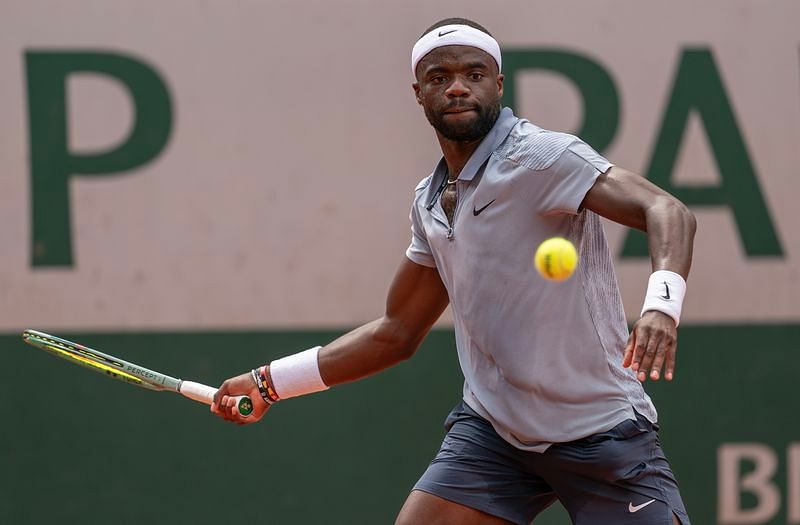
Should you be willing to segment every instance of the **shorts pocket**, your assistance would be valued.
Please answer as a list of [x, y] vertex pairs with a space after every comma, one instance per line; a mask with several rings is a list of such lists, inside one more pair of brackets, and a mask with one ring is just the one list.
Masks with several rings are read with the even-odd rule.
[[648, 471], [648, 465], [644, 462], [640, 462], [627, 472], [623, 474], [617, 481], [625, 481], [631, 483], [636, 483], [647, 475]]

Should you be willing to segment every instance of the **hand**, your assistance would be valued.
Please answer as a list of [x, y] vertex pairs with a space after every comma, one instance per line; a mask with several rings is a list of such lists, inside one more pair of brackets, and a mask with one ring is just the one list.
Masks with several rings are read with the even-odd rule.
[[[214, 401], [211, 406], [211, 411], [226, 420], [239, 424], [250, 424], [260, 420], [270, 407], [262, 398], [250, 372], [248, 372], [229, 379], [222, 383], [214, 397]], [[234, 396], [248, 395], [253, 402], [253, 412], [247, 417], [241, 416], [235, 408], [236, 402]]]
[[624, 369], [629, 367], [636, 373], [639, 381], [644, 382], [648, 375], [653, 380], [658, 380], [663, 366], [664, 368], [664, 377], [668, 382], [673, 379], [676, 359], [677, 341], [677, 330], [674, 320], [669, 316], [659, 311], [648, 311], [635, 323], [625, 348], [623, 363]]

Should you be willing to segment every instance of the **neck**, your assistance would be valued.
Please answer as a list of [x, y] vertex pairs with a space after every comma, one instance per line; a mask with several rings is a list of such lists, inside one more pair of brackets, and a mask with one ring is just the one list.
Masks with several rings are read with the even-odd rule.
[[458, 177], [459, 174], [481, 142], [483, 138], [467, 142], [457, 141], [453, 141], [444, 137], [437, 131], [437, 135], [444, 158], [448, 168], [448, 177], [452, 180]]

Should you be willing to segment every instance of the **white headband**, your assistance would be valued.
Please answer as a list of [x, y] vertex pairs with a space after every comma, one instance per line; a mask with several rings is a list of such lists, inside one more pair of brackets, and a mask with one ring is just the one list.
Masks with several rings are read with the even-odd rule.
[[420, 60], [434, 49], [442, 46], [457, 45], [471, 46], [482, 50], [492, 56], [497, 63], [499, 72], [501, 68], [501, 55], [499, 43], [491, 36], [475, 28], [464, 25], [446, 25], [434, 29], [420, 38], [413, 47], [411, 57], [412, 75], [416, 76], [416, 67]]

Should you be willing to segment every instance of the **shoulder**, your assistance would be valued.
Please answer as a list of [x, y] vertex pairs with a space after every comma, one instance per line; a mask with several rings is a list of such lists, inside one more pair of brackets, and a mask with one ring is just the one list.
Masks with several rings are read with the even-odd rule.
[[495, 156], [501, 157], [531, 170], [538, 171], [547, 169], [551, 166], [568, 150], [585, 144], [576, 136], [566, 133], [547, 130], [539, 127], [524, 119], [517, 123], [501, 146], [494, 152]]
[[420, 181], [416, 186], [414, 192], [414, 196], [412, 200], [412, 216], [416, 208], [424, 205], [424, 200], [433, 177], [433, 173]]

